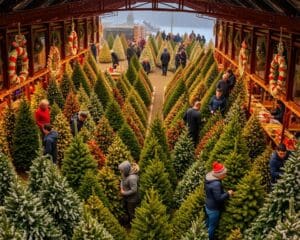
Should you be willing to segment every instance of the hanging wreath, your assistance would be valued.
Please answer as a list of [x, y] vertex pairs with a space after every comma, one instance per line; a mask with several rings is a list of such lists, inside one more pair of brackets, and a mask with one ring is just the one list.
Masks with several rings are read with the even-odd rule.
[[239, 30], [236, 34], [234, 41], [234, 43], [235, 49], [236, 49], [240, 48], [241, 40], [241, 34]]
[[37, 54], [41, 53], [44, 47], [44, 45], [42, 41], [40, 36], [38, 34], [35, 38], [34, 43], [34, 47], [33, 47], [35, 55], [36, 54]]
[[[11, 45], [15, 48], [9, 52], [9, 67], [8, 69], [9, 79], [11, 83], [19, 83], [25, 81], [28, 75], [28, 69], [29, 61], [27, 52], [25, 46], [26, 48], [26, 39], [24, 35], [20, 34], [19, 34], [15, 36], [15, 41]], [[21, 58], [22, 64], [22, 68], [18, 76], [16, 72], [16, 67], [18, 58]]]
[[61, 45], [61, 40], [60, 33], [58, 31], [54, 31], [52, 32], [51, 33], [50, 39], [50, 43], [53, 47], [54, 46], [60, 47]]
[[282, 56], [284, 50], [282, 42], [280, 42], [278, 48], [278, 52], [274, 57], [271, 63], [270, 70], [269, 78], [270, 88], [271, 94], [275, 97], [280, 93], [282, 92], [285, 84], [285, 80], [287, 71], [287, 64], [284, 56]]
[[240, 76], [242, 76], [245, 70], [247, 62], [248, 62], [248, 56], [247, 45], [245, 41], [243, 41], [242, 46], [239, 53], [238, 69], [239, 69]]
[[56, 78], [59, 73], [60, 73], [61, 67], [61, 59], [59, 49], [55, 46], [51, 46], [49, 55], [47, 63], [47, 66], [50, 72], [50, 76], [54, 78]]
[[72, 55], [76, 55], [78, 51], [78, 40], [77, 33], [73, 30], [72, 30], [68, 38], [68, 44]]

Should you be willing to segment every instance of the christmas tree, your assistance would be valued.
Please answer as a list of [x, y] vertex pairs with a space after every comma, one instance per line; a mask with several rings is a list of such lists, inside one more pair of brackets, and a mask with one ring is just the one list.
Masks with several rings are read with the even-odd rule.
[[72, 75], [73, 71], [72, 67], [70, 63], [70, 61], [66, 63], [65, 72], [66, 70], [66, 72], [69, 76], [70, 78]]
[[107, 39], [106, 39], [110, 50], [111, 49], [112, 49], [114, 43], [115, 37], [114, 39], [113, 33], [109, 33], [108, 37], [107, 35]]
[[113, 143], [114, 138], [114, 134], [115, 135], [113, 130], [105, 116], [102, 116], [98, 123], [98, 124], [96, 127], [95, 134], [94, 132], [95, 139], [101, 150], [106, 154], [107, 154], [109, 146]]
[[82, 86], [80, 86], [77, 92], [77, 98], [80, 104], [80, 106], [85, 108], [86, 109], [82, 109], [80, 110], [85, 110], [85, 112], [90, 104], [90, 100], [89, 97]]
[[91, 53], [93, 52], [89, 52], [87, 60], [89, 64], [92, 68], [94, 72], [96, 75], [96, 77], [99, 71], [99, 69], [97, 63], [93, 54]]
[[118, 133], [120, 137], [124, 143], [128, 148], [132, 156], [135, 160], [138, 160], [140, 155], [141, 150], [137, 139], [133, 130], [129, 127], [127, 123], [125, 121], [122, 126]]
[[128, 99], [132, 107], [133, 107], [137, 114], [140, 120], [143, 124], [144, 127], [148, 126], [147, 125], [147, 117], [143, 110], [142, 111], [142, 107], [138, 102], [133, 93], [133, 91], [128, 97]]
[[7, 156], [0, 152], [0, 206], [3, 206], [5, 196], [9, 193], [10, 188], [11, 184], [14, 184], [14, 179], [15, 175], [14, 170]]
[[61, 80], [60, 85], [60, 89], [62, 94], [65, 100], [66, 98], [67, 100], [67, 97], [69, 93], [69, 92], [74, 91], [75, 91], [75, 88], [69, 74], [65, 71]]
[[117, 130], [121, 129], [122, 125], [124, 122], [124, 118], [122, 114], [122, 112], [118, 104], [115, 100], [111, 100], [108, 104], [105, 113], [105, 115], [114, 131], [119, 131]]
[[47, 93], [44, 89], [42, 85], [42, 83], [39, 83], [35, 85], [35, 90], [32, 96], [31, 97], [31, 108], [32, 110], [36, 110], [39, 107], [40, 101], [47, 98]]
[[59, 88], [58, 87], [55, 79], [51, 79], [53, 80], [50, 80], [47, 90], [47, 98], [49, 101], [50, 105], [53, 105], [55, 101], [61, 109], [62, 108], [64, 107], [64, 99], [62, 94]]
[[232, 230], [230, 234], [226, 239], [227, 240], [243, 240], [243, 237], [240, 231], [240, 229], [235, 229], [233, 230]]
[[169, 223], [169, 218], [166, 212], [166, 207], [162, 203], [159, 198], [158, 194], [155, 190], [151, 189], [147, 193], [145, 198], [142, 202], [141, 207], [136, 209], [135, 217], [132, 224], [132, 228], [130, 238], [134, 240], [149, 239], [153, 239], [167, 240], [171, 239], [171, 227]]
[[255, 114], [253, 114], [248, 121], [244, 129], [243, 128], [243, 133], [242, 135], [244, 138], [247, 146], [249, 150], [249, 158], [254, 159], [258, 156], [265, 150], [266, 146], [266, 138], [265, 133], [261, 126], [260, 122]]
[[97, 76], [90, 64], [89, 61], [86, 61], [83, 66], [83, 70], [86, 75], [87, 76], [89, 81], [91, 85], [91, 86], [95, 86], [94, 85], [97, 79]]
[[180, 208], [175, 212], [172, 221], [173, 235], [174, 239], [179, 239], [189, 230], [192, 225], [192, 222], [198, 217], [200, 212], [203, 211], [204, 203], [204, 187], [205, 186], [201, 185], [195, 189], [195, 191], [188, 195], [188, 196], [185, 201], [181, 204]]
[[142, 66], [141, 65], [139, 62], [138, 57], [137, 58], [136, 54], [131, 58], [130, 62], [134, 67], [136, 70], [138, 72]]
[[139, 73], [141, 77], [144, 81], [146, 86], [150, 93], [153, 92], [153, 87], [151, 82], [147, 74], [142, 67], [141, 69], [140, 67]]
[[99, 62], [102, 63], [111, 63], [112, 61], [110, 50], [110, 49], [107, 42], [105, 41], [103, 44], [101, 50], [100, 48], [99, 58]]
[[109, 88], [110, 88], [110, 90], [116, 86], [116, 82], [112, 77], [110, 73], [106, 70], [104, 73], [105, 78]]
[[38, 129], [35, 122], [33, 118], [32, 112], [30, 111], [30, 107], [27, 102], [23, 99], [20, 103], [16, 119], [16, 122], [13, 139], [13, 145], [12, 150], [13, 162], [17, 170], [25, 171], [29, 170], [32, 161], [37, 155], [37, 151], [39, 147], [39, 136]]
[[194, 144], [193, 144], [192, 140], [189, 136], [188, 130], [186, 128], [180, 136], [176, 144], [175, 145], [173, 155], [173, 165], [177, 175], [178, 179], [180, 179], [184, 176], [185, 172], [188, 168], [195, 160]]
[[24, 237], [24, 232], [16, 228], [7, 217], [4, 211], [5, 209], [2, 207], [0, 207], [0, 239], [2, 240], [6, 240], [10, 239], [15, 240], [23, 240], [25, 236]]
[[112, 144], [108, 149], [106, 165], [112, 170], [113, 170], [116, 175], [120, 175], [120, 172], [118, 168], [119, 164], [125, 161], [133, 162], [132, 156], [131, 156], [129, 151], [126, 146], [122, 141], [120, 137], [117, 135], [114, 139], [114, 140]]
[[1, 124], [5, 131], [5, 134], [8, 145], [10, 155], [12, 155], [13, 140], [15, 128], [16, 120], [16, 114], [13, 108], [9, 105], [5, 110], [4, 112], [3, 125]]
[[151, 104], [151, 97], [148, 93], [144, 85], [139, 77], [137, 77], [134, 83], [134, 86], [136, 90], [140, 96], [144, 103], [147, 107]]
[[126, 59], [126, 58], [123, 46], [121, 40], [121, 39], [118, 34], [114, 40], [112, 48], [117, 55], [119, 59], [120, 61], [121, 59], [121, 61]]
[[225, 119], [225, 123], [229, 123], [234, 117], [238, 117], [240, 122], [242, 126], [246, 125], [246, 118], [244, 108], [244, 103], [243, 96], [239, 95], [234, 102], [227, 113]]
[[88, 141], [87, 143], [90, 151], [96, 161], [98, 165], [98, 169], [100, 169], [105, 165], [106, 159], [106, 158], [103, 152], [98, 145], [96, 141], [97, 140], [90, 140], [92, 141]]
[[183, 120], [181, 119], [178, 120], [170, 125], [166, 133], [168, 146], [170, 151], [174, 149], [176, 142], [177, 144], [178, 139], [182, 133], [184, 129], [186, 126]]
[[90, 93], [90, 88], [88, 83], [88, 79], [81, 66], [77, 61], [75, 64], [75, 66], [72, 75], [72, 79], [74, 86], [76, 89], [77, 91], [81, 85], [89, 96]]
[[71, 187], [76, 190], [79, 187], [80, 183], [86, 172], [88, 170], [96, 171], [97, 167], [97, 163], [96, 162], [93, 158], [87, 146], [79, 136], [76, 136], [72, 141], [69, 147], [66, 149], [62, 165], [62, 171], [63, 173], [66, 177]]
[[128, 87], [126, 83], [124, 82], [129, 80], [125, 79], [126, 77], [123, 73], [120, 78], [116, 83], [116, 86], [123, 98], [124, 99], [126, 99], [129, 93], [129, 90], [130, 86]]
[[146, 45], [142, 51], [139, 60], [141, 63], [146, 60], [149, 61], [151, 71], [153, 71], [155, 68], [155, 61], [151, 51], [151, 49], [149, 45], [150, 44], [146, 44]]
[[125, 229], [120, 225], [118, 221], [114, 216], [109, 210], [110, 209], [106, 208], [102, 202], [97, 196], [93, 195], [88, 200], [85, 206], [87, 211], [91, 214], [91, 216], [95, 218], [99, 223], [103, 224], [105, 228], [109, 231], [114, 238], [116, 240], [123, 240], [127, 238], [127, 235]]
[[113, 89], [113, 94], [114, 98], [117, 102], [121, 108], [122, 108], [124, 104], [124, 100], [123, 97], [118, 89], [116, 87], [114, 88]]
[[166, 127], [170, 126], [174, 119], [178, 113], [178, 112], [182, 110], [182, 108], [185, 108], [186, 102], [185, 96], [183, 94], [177, 101], [176, 103], [171, 109], [167, 115], [164, 120], [164, 123]]
[[218, 236], [222, 239], [226, 239], [232, 230], [238, 227], [242, 232], [247, 229], [249, 225], [254, 219], [257, 215], [259, 210], [263, 204], [264, 196], [264, 192], [263, 187], [260, 183], [261, 179], [260, 175], [254, 172], [251, 172], [244, 177], [243, 177], [237, 186], [235, 191], [234, 197], [230, 198], [226, 206], [225, 212], [223, 212], [220, 222]]
[[57, 115], [63, 112], [61, 110], [59, 107], [56, 102], [51, 106], [50, 119], [51, 119], [51, 123], [52, 123], [54, 122]]
[[154, 38], [152, 35], [150, 35], [146, 44], [146, 45], [149, 44], [151, 44], [149, 45], [153, 48], [155, 56], [157, 55], [158, 51], [158, 47]]
[[208, 234], [204, 219], [204, 214], [201, 213], [199, 217], [194, 221], [193, 220], [191, 228], [181, 237], [181, 240], [207, 240], [208, 238]]
[[165, 168], [164, 163], [157, 159], [153, 159], [155, 160], [150, 161], [149, 165], [145, 168], [143, 174], [141, 174], [140, 181], [140, 190], [142, 198], [142, 200], [146, 193], [146, 192], [152, 188], [159, 194], [160, 199], [165, 206], [171, 207], [172, 205], [172, 195], [173, 193], [171, 184], [169, 180], [169, 176]]
[[124, 51], [125, 53], [127, 51], [128, 45], [126, 37], [124, 33], [121, 33], [120, 37]]
[[126, 72], [126, 76], [129, 82], [133, 85], [135, 82], [137, 78], [137, 72], [132, 62], [131, 61]]
[[228, 108], [230, 108], [234, 102], [235, 102], [238, 97], [241, 97], [242, 102], [245, 102], [246, 100], [247, 94], [247, 90], [245, 84], [245, 80], [242, 78], [238, 78], [232, 91], [231, 91], [227, 105]]
[[102, 116], [104, 112], [103, 107], [96, 94], [94, 91], [91, 91], [90, 96], [90, 106], [89, 104], [88, 109], [96, 125]]
[[33, 194], [17, 181], [11, 187], [10, 193], [6, 196], [5, 201], [5, 213], [11, 223], [18, 229], [24, 232], [26, 239], [62, 239], [62, 235], [58, 228], [55, 225], [53, 220], [47, 211], [43, 208], [41, 199]]
[[114, 240], [114, 239], [110, 233], [105, 229], [103, 225], [98, 223], [95, 219], [91, 217], [91, 215], [87, 213], [84, 213], [84, 217], [83, 218], [79, 223], [79, 224], [74, 231], [73, 235], [72, 240], [93, 240], [97, 239], [106, 240]]
[[80, 105], [76, 95], [71, 91], [68, 95], [68, 97], [67, 97], [63, 111], [63, 113], [68, 121], [70, 121], [72, 116], [80, 110]]
[[94, 90], [104, 108], [105, 109], [109, 102], [111, 98], [111, 95], [108, 88], [107, 87], [105, 83], [104, 77], [102, 73], [100, 72], [97, 77], [97, 80], [94, 87]]
[[7, 155], [8, 156], [10, 156], [10, 151], [8, 143], [6, 136], [5, 126], [4, 121], [3, 119], [0, 119], [0, 153], [3, 153]]

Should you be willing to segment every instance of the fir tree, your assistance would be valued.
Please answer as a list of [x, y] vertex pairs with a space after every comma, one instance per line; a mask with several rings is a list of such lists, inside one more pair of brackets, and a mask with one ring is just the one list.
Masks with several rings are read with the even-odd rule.
[[241, 99], [244, 103], [246, 101], [247, 91], [245, 84], [246, 81], [242, 78], [238, 78], [233, 89], [232, 90], [229, 97], [227, 105], [227, 108], [230, 108], [239, 96]]
[[88, 80], [86, 75], [83, 70], [81, 66], [78, 62], [76, 62], [72, 75], [72, 79], [74, 86], [78, 91], [81, 85], [89, 96], [90, 93], [90, 88], [88, 84]]
[[146, 168], [140, 178], [140, 190], [142, 198], [146, 193], [146, 192], [152, 188], [159, 194], [160, 199], [165, 206], [171, 207], [172, 201], [172, 188], [171, 184], [169, 180], [169, 176], [165, 168], [164, 163], [157, 159], [153, 159], [155, 160], [150, 161], [149, 165]]
[[91, 53], [93, 52], [89, 52], [87, 60], [89, 64], [92, 68], [95, 74], [97, 75], [99, 71], [99, 69], [95, 58], [93, 54]]
[[124, 124], [124, 119], [120, 108], [116, 101], [114, 100], [113, 100], [108, 103], [107, 108], [105, 112], [105, 115], [114, 131], [117, 131], [121, 129], [123, 122]]
[[142, 51], [141, 54], [139, 61], [140, 59], [140, 62], [142, 62], [146, 60], [150, 61], [149, 62], [151, 71], [153, 71], [154, 68], [155, 70], [155, 60], [153, 56], [149, 45], [147, 43], [146, 45]]
[[71, 91], [68, 95], [63, 111], [63, 113], [68, 121], [70, 121], [72, 116], [80, 110], [80, 106], [76, 95]]
[[105, 82], [103, 74], [100, 71], [97, 77], [97, 80], [94, 87], [94, 90], [104, 108], [105, 109], [108, 104], [109, 100], [110, 102], [111, 96], [109, 90], [106, 85]]
[[77, 98], [80, 104], [80, 106], [86, 108], [84, 109], [80, 109], [83, 110], [89, 110], [87, 109], [90, 104], [90, 100], [89, 97], [82, 86], [80, 86], [77, 92]]
[[71, 129], [70, 131], [69, 123], [65, 117], [62, 113], [59, 113], [56, 117], [54, 123], [53, 122], [54, 129], [58, 132], [57, 147], [57, 161], [59, 166], [61, 166], [62, 161], [64, 157], [64, 153], [67, 147], [70, 145], [72, 138]]
[[3, 205], [5, 196], [9, 193], [10, 188], [11, 184], [14, 184], [14, 179], [15, 175], [13, 167], [10, 162], [10, 161], [7, 156], [0, 152], [0, 206], [2, 206]]
[[5, 213], [12, 224], [18, 229], [24, 232], [26, 239], [61, 239], [62, 235], [60, 231], [55, 226], [53, 220], [47, 211], [43, 208], [41, 199], [34, 195], [17, 181], [11, 186], [10, 194], [6, 196], [5, 201]]
[[137, 77], [134, 83], [134, 86], [136, 90], [142, 99], [145, 105], [148, 106], [151, 104], [151, 96], [148, 94], [146, 89], [144, 85], [139, 77]]
[[115, 135], [113, 130], [105, 116], [102, 116], [98, 123], [98, 124], [96, 127], [95, 134], [94, 132], [95, 139], [101, 150], [106, 154], [107, 154], [109, 146], [113, 143], [114, 138], [114, 134]]
[[47, 98], [47, 93], [44, 89], [42, 85], [42, 83], [39, 83], [35, 85], [35, 90], [32, 96], [31, 97], [31, 108], [32, 110], [36, 110], [39, 107], [40, 101]]
[[17, 170], [28, 171], [33, 159], [37, 156], [37, 151], [39, 147], [39, 138], [38, 129], [34, 120], [28, 104], [25, 100], [22, 100], [20, 104], [19, 109], [17, 114], [16, 123], [13, 139], [13, 146], [12, 150], [13, 162]]
[[246, 118], [244, 108], [244, 103], [243, 96], [239, 95], [233, 103], [226, 115], [225, 120], [226, 123], [229, 123], [234, 117], [238, 117], [240, 122], [242, 126], [244, 126], [246, 122]]
[[72, 240], [93, 240], [97, 239], [106, 240], [114, 240], [114, 239], [110, 233], [106, 230], [102, 224], [100, 224], [93, 218], [88, 213], [84, 213], [84, 217], [76, 228], [73, 235]]
[[63, 112], [61, 110], [59, 107], [56, 102], [51, 106], [50, 119], [51, 119], [51, 123], [52, 123], [54, 122], [57, 115]]
[[168, 147], [170, 151], [174, 149], [175, 145], [177, 142], [179, 138], [186, 126], [183, 120], [182, 119], [178, 119], [178, 120], [170, 125], [166, 133], [167, 139]]
[[4, 127], [5, 131], [5, 134], [8, 145], [10, 155], [12, 155], [13, 141], [14, 134], [16, 122], [16, 115], [15, 110], [11, 107], [13, 106], [9, 106], [5, 109], [4, 113], [3, 124], [5, 124], [1, 127]]
[[112, 61], [110, 50], [110, 49], [106, 41], [103, 44], [101, 50], [100, 48], [99, 57], [99, 62], [102, 63], [111, 63]]
[[7, 217], [4, 211], [4, 207], [0, 207], [0, 240], [21, 240], [25, 239], [24, 232], [16, 228]]
[[112, 49], [115, 39], [113, 33], [109, 33], [109, 35], [107, 37], [107, 42], [110, 50], [111, 49]]
[[69, 77], [71, 77], [73, 72], [72, 66], [71, 66], [70, 62], [67, 62], [66, 65], [65, 70]]
[[138, 160], [140, 155], [141, 150], [137, 139], [133, 131], [128, 125], [127, 123], [123, 123], [123, 124], [121, 128], [118, 133], [120, 137], [124, 143], [128, 148], [132, 156], [135, 160]]
[[90, 64], [89, 61], [86, 61], [83, 66], [83, 70], [86, 75], [87, 76], [89, 81], [92, 86], [94, 86], [95, 83], [97, 79], [97, 76]]
[[181, 240], [207, 240], [208, 238], [208, 234], [206, 226], [204, 220], [204, 214], [200, 214], [200, 215], [196, 220], [192, 222], [192, 226], [191, 227], [181, 238]]
[[95, 140], [90, 140], [92, 141], [88, 141], [87, 143], [90, 151], [96, 161], [98, 165], [98, 169], [100, 169], [104, 166], [106, 162], [106, 158], [103, 152], [100, 148]]
[[145, 84], [145, 87], [146, 85], [150, 95], [153, 91], [153, 87], [151, 82], [147, 74], [142, 67], [141, 69], [140, 67], [139, 74], [140, 76], [143, 80]]
[[129, 89], [126, 84], [125, 81], [125, 79], [123, 78], [127, 77], [123, 74], [122, 74], [120, 79], [117, 81], [116, 86], [123, 98], [124, 99], [126, 99], [129, 93]]
[[94, 91], [91, 91], [90, 96], [90, 102], [89, 109], [88, 109], [95, 123], [99, 123], [98, 122], [103, 114], [104, 112], [103, 107], [96, 94]]
[[8, 156], [10, 156], [10, 151], [8, 143], [6, 136], [6, 133], [4, 124], [4, 120], [2, 119], [0, 119], [0, 153], [3, 153], [7, 155]]
[[95, 218], [99, 223], [103, 224], [105, 228], [109, 231], [114, 238], [116, 240], [124, 240], [128, 237], [127, 236], [125, 229], [120, 225], [118, 221], [114, 216], [109, 210], [110, 209], [106, 208], [102, 202], [97, 196], [93, 195], [88, 200], [85, 206], [87, 211], [91, 214], [91, 216]]
[[110, 73], [106, 70], [104, 73], [105, 78], [108, 85], [111, 91], [116, 85], [116, 82], [112, 77]]
[[153, 239], [167, 240], [171, 239], [171, 227], [169, 223], [169, 218], [166, 212], [166, 208], [160, 201], [158, 193], [155, 190], [151, 189], [147, 193], [145, 198], [142, 202], [141, 207], [137, 208], [135, 214], [136, 216], [132, 224], [132, 228], [130, 238], [134, 240], [146, 239], [150, 239], [155, 240]]
[[62, 79], [60, 83], [60, 89], [63, 96], [66, 101], [68, 95], [70, 92], [75, 90], [75, 88], [69, 74], [65, 71], [63, 75]]
[[140, 119], [140, 120], [143, 124], [144, 127], [148, 126], [147, 125], [147, 117], [145, 113], [143, 112], [142, 107], [138, 102], [136, 98], [135, 98], [133, 94], [130, 94], [128, 98], [131, 105], [135, 110], [137, 114]]
[[186, 128], [179, 138], [176, 144], [175, 145], [174, 150], [173, 165], [177, 175], [178, 179], [180, 179], [184, 176], [185, 172], [190, 165], [195, 161], [194, 145], [187, 130]]
[[58, 87], [55, 79], [51, 79], [53, 80], [50, 80], [47, 90], [47, 98], [49, 101], [50, 105], [52, 105], [56, 102], [60, 108], [63, 108], [64, 106], [64, 99], [62, 94], [59, 88]]
[[232, 230], [230, 234], [226, 239], [227, 240], [243, 240], [242, 233], [241, 235], [240, 229], [235, 229], [233, 230]]
[[114, 98], [122, 109], [122, 106], [123, 108], [124, 102], [123, 96], [122, 96], [117, 88], [113, 88], [113, 94]]
[[88, 170], [96, 171], [97, 167], [97, 163], [96, 162], [93, 158], [87, 146], [82, 140], [79, 136], [76, 136], [72, 141], [69, 147], [66, 149], [62, 166], [62, 171], [63, 173], [66, 177], [71, 187], [76, 190], [79, 187], [80, 183], [86, 172]]
[[137, 78], [137, 72], [132, 62], [131, 62], [128, 67], [126, 74], [126, 76], [131, 85], [133, 85], [135, 82]]
[[126, 37], [124, 33], [121, 33], [120, 37], [121, 39], [122, 44], [124, 51], [125, 53], [128, 47], [128, 45]]
[[141, 65], [139, 62], [139, 60], [137, 56], [136, 55], [136, 54], [131, 58], [131, 62], [129, 63], [133, 64], [133, 65], [137, 72], [139, 71], [142, 66]]
[[124, 49], [122, 44], [121, 39], [118, 34], [114, 40], [114, 42], [112, 48], [117, 55], [120, 61], [121, 60], [125, 60], [126, 56], [125, 55]]

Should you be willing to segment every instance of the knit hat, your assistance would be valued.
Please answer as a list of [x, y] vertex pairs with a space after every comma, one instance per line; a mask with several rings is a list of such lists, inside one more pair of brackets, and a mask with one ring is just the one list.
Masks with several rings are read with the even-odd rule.
[[212, 164], [213, 168], [212, 175], [216, 177], [219, 177], [227, 173], [227, 170], [223, 164], [216, 162], [215, 162]]

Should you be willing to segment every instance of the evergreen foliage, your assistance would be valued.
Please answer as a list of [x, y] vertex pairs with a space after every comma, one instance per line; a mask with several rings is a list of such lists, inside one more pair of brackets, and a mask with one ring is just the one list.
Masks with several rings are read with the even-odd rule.
[[137, 72], [132, 62], [131, 61], [126, 72], [126, 76], [131, 85], [133, 85], [135, 82], [137, 78]]
[[196, 220], [192, 222], [192, 226], [191, 227], [181, 238], [181, 240], [207, 240], [208, 238], [208, 234], [206, 226], [204, 219], [204, 214], [200, 214], [200, 215]]
[[73, 70], [71, 65], [69, 61], [68, 63], [67, 61], [65, 69], [66, 72], [69, 76], [70, 78], [72, 76]]
[[105, 116], [102, 116], [98, 123], [98, 124], [96, 127], [95, 134], [94, 132], [95, 139], [101, 150], [106, 154], [108, 153], [108, 149], [111, 144], [112, 144], [114, 139], [114, 135], [115, 135], [113, 130]]
[[[83, 70], [87, 77], [92, 87], [95, 83], [97, 79], [97, 75], [94, 71], [92, 67], [89, 62], [90, 61], [85, 61], [84, 65], [83, 66]], [[92, 58], [93, 60], [93, 57]], [[97, 72], [98, 74], [98, 71]]]
[[90, 88], [88, 83], [88, 79], [81, 66], [77, 61], [75, 64], [74, 70], [73, 68], [72, 78], [74, 86], [76, 89], [77, 91], [81, 85], [89, 96], [90, 93]]
[[16, 113], [14, 109], [10, 106], [9, 106], [4, 110], [3, 125], [5, 132], [5, 134], [8, 145], [10, 155], [12, 155], [13, 141], [14, 134], [16, 122]]
[[135, 98], [133, 94], [130, 94], [128, 98], [131, 105], [135, 110], [137, 114], [140, 119], [140, 120], [143, 124], [144, 127], [148, 126], [147, 125], [147, 117], [145, 113], [143, 112], [142, 107], [138, 102], [136, 98]]
[[89, 52], [87, 60], [89, 64], [92, 68], [94, 72], [96, 75], [96, 77], [99, 71], [99, 69], [95, 58], [93, 54], [91, 53], [93, 52]]
[[105, 109], [108, 104], [109, 100], [110, 102], [111, 96], [109, 90], [106, 85], [105, 82], [105, 80], [103, 75], [100, 71], [97, 77], [97, 80], [94, 87], [94, 90], [104, 108]]
[[56, 102], [51, 106], [50, 117], [51, 122], [52, 124], [55, 120], [56, 116], [60, 113], [62, 113], [61, 109], [59, 107]]
[[76, 95], [71, 91], [68, 95], [63, 111], [63, 113], [68, 121], [70, 121], [72, 116], [76, 113], [79, 112], [80, 108], [79, 102]]
[[135, 135], [134, 131], [132, 130], [126, 122], [124, 122], [121, 128], [118, 133], [120, 137], [124, 143], [128, 148], [132, 156], [135, 160], [138, 160], [141, 152], [140, 146], [136, 136]]
[[0, 119], [0, 153], [3, 153], [7, 155], [8, 156], [10, 156], [10, 151], [8, 143], [6, 136], [6, 133], [4, 121], [3, 119]]
[[65, 71], [61, 80], [60, 85], [60, 89], [64, 99], [66, 100], [68, 96], [69, 92], [74, 91], [75, 89], [75, 88], [69, 74]]
[[117, 55], [120, 61], [121, 60], [125, 60], [126, 58], [124, 50], [121, 39], [118, 34], [114, 40], [114, 42], [112, 48]]
[[122, 45], [125, 53], [127, 51], [128, 45], [126, 37], [124, 33], [121, 33], [120, 37], [121, 39]]
[[105, 113], [106, 118], [109, 120], [110, 126], [114, 129], [112, 130], [116, 131], [120, 130], [124, 122], [124, 118], [122, 114], [122, 112], [118, 104], [115, 100], [111, 100], [108, 104]]
[[202, 139], [206, 134], [208, 132], [215, 126], [217, 122], [218, 122], [222, 119], [222, 115], [218, 112], [217, 113], [211, 116], [200, 131], [199, 138]]
[[245, 80], [242, 78], [238, 78], [236, 82], [234, 87], [231, 92], [228, 100], [227, 107], [230, 108], [234, 102], [235, 102], [238, 97], [241, 97], [243, 102], [245, 102], [247, 95], [247, 90], [245, 84]]
[[137, 77], [134, 83], [134, 86], [136, 90], [140, 96], [144, 103], [147, 107], [151, 104], [151, 97], [148, 93], [145, 87], [140, 78], [141, 77]]
[[49, 101], [50, 105], [52, 105], [56, 102], [60, 108], [63, 108], [64, 106], [64, 99], [62, 94], [59, 88], [58, 87], [55, 79], [51, 79], [53, 80], [50, 80], [47, 90], [47, 98]]
[[103, 44], [101, 50], [100, 48], [99, 58], [99, 62], [102, 63], [111, 63], [112, 61], [110, 50], [110, 49], [107, 42], [105, 41]]
[[227, 240], [243, 240], [242, 233], [241, 235], [240, 229], [235, 229], [233, 230], [232, 230], [230, 234], [226, 239]]
[[94, 91], [91, 91], [90, 96], [90, 106], [89, 104], [88, 109], [95, 123], [99, 123], [98, 122], [102, 116], [104, 112], [103, 107], [96, 94]]
[[246, 118], [244, 108], [244, 103], [243, 96], [239, 95], [234, 102], [227, 113], [225, 119], [225, 123], [229, 123], [234, 117], [238, 117], [240, 121], [243, 125], [244, 126], [246, 122]]
[[107, 44], [108, 42], [109, 49], [112, 49], [115, 39], [113, 35], [113, 33], [110, 33], [107, 37]]
[[90, 151], [96, 161], [98, 165], [98, 169], [101, 169], [104, 165], [106, 161], [106, 158], [103, 152], [100, 148], [95, 140], [90, 140], [92, 141], [88, 141], [87, 143]]
[[[81, 108], [82, 111], [83, 110], [89, 110], [87, 109], [90, 104], [90, 100], [89, 97], [82, 86], [80, 86], [77, 92], [77, 97], [80, 104]], [[82, 108], [86, 108], [84, 109], [82, 109]]]
[[37, 151], [39, 147], [39, 136], [38, 129], [31, 113], [29, 104], [23, 99], [20, 103], [16, 119], [16, 122], [13, 139], [13, 145], [12, 150], [13, 162], [17, 170], [25, 171], [29, 170], [32, 161], [37, 155]]
[[171, 227], [169, 223], [169, 218], [166, 212], [166, 208], [160, 201], [158, 193], [155, 190], [151, 189], [147, 192], [145, 199], [142, 202], [141, 207], [137, 208], [135, 214], [136, 216], [132, 224], [132, 228], [130, 238], [134, 240], [138, 240], [145, 239], [153, 240], [158, 239], [163, 240], [167, 240], [171, 239]]
[[117, 88], [113, 88], [113, 94], [114, 98], [117, 102], [121, 108], [122, 108], [124, 104], [124, 100], [123, 97], [120, 92]]
[[7, 156], [0, 152], [0, 206], [3, 206], [5, 197], [9, 192], [11, 184], [13, 184], [15, 175], [14, 170]]
[[25, 238], [24, 233], [24, 232], [16, 228], [7, 217], [4, 211], [4, 209], [2, 206], [0, 209], [0, 240], [22, 240]]
[[140, 62], [142, 62], [146, 60], [148, 60], [150, 65], [150, 70], [151, 68], [150, 72], [151, 70], [152, 72], [155, 67], [155, 60], [153, 55], [152, 54], [150, 46], [147, 43], [146, 45], [142, 51], [141, 54], [139, 61], [140, 59]]
[[125, 80], [126, 77], [123, 73], [118, 81], [117, 80], [116, 86], [118, 89], [124, 100], [125, 99], [126, 99], [129, 93], [129, 89], [126, 83], [124, 82], [128, 80], [127, 79]]
[[34, 110], [35, 110], [39, 107], [40, 101], [47, 98], [47, 93], [44, 89], [42, 85], [42, 83], [39, 83], [35, 85], [35, 90], [31, 97], [31, 109]]
[[[178, 119], [177, 121], [171, 124], [168, 129], [166, 133], [167, 137], [168, 146], [170, 150], [173, 150], [175, 146], [176, 142], [177, 144], [178, 139], [182, 133], [186, 126], [183, 120], [182, 119]], [[175, 119], [173, 120], [175, 121]]]

